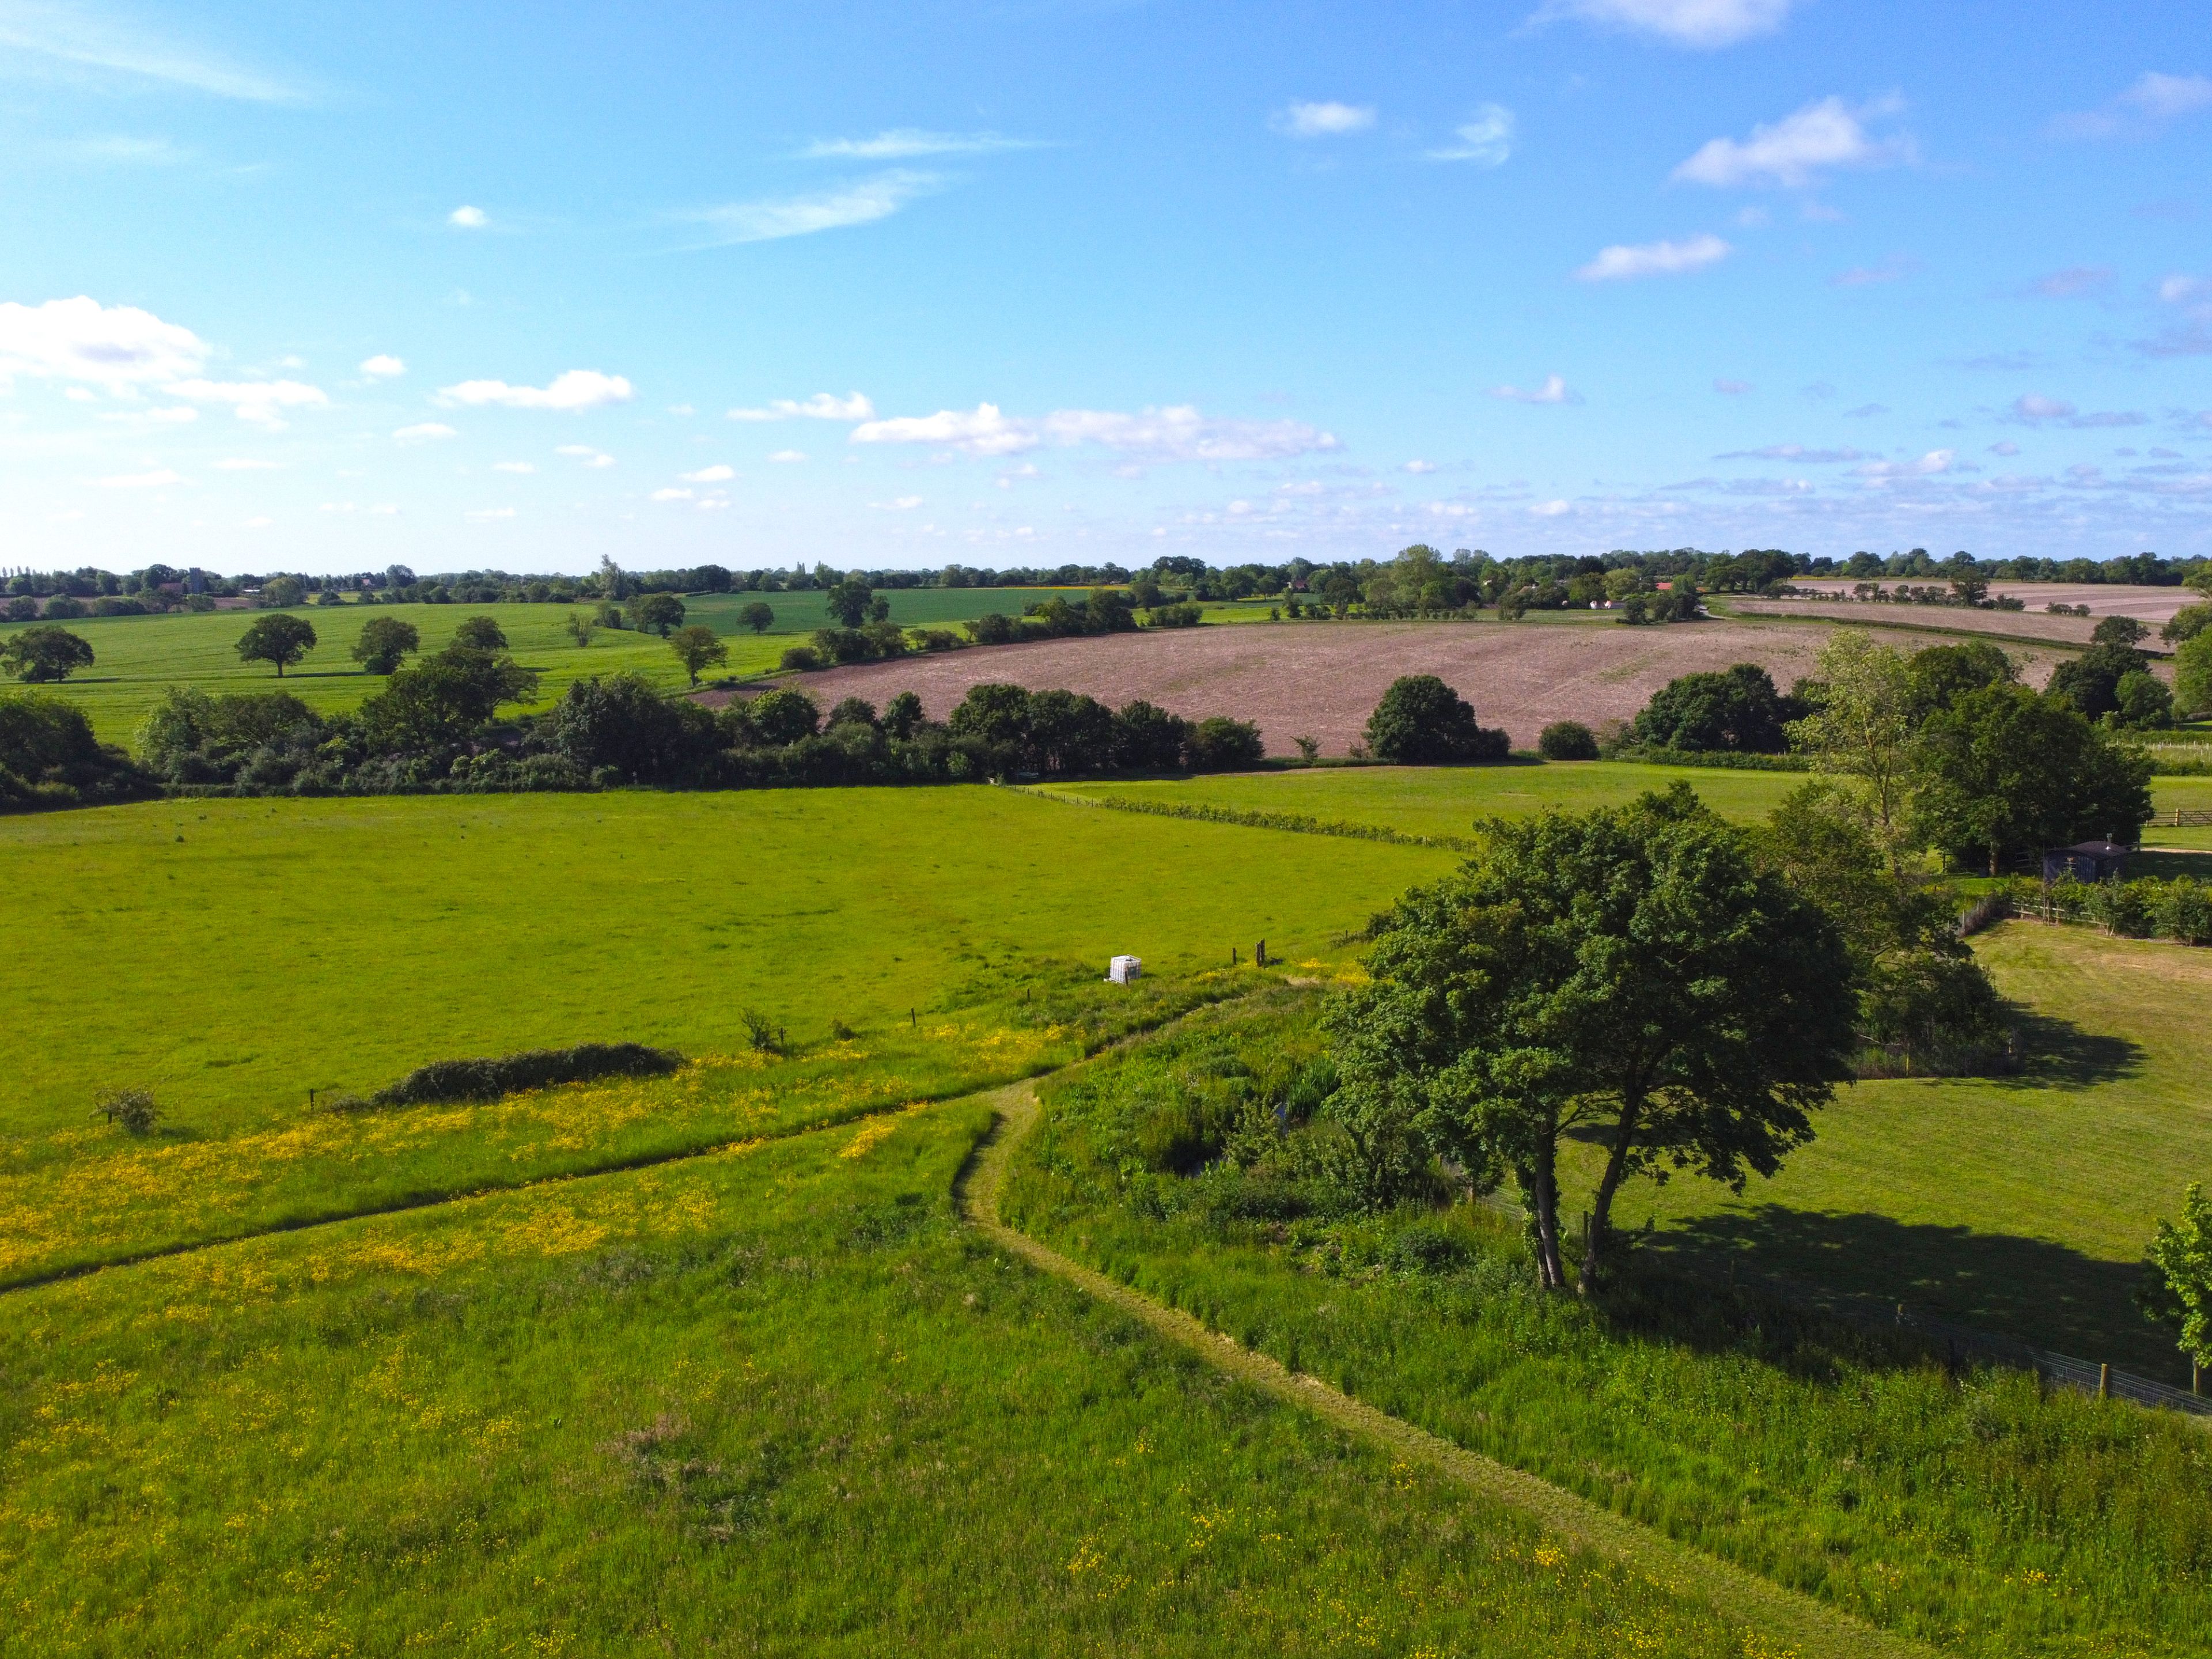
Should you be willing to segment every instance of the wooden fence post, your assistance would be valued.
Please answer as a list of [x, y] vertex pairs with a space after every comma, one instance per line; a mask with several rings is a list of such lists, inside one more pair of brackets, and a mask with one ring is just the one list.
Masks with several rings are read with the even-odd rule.
[[2109, 1399], [2112, 1367], [2109, 1363], [2100, 1364], [2097, 1398], [2101, 1401]]

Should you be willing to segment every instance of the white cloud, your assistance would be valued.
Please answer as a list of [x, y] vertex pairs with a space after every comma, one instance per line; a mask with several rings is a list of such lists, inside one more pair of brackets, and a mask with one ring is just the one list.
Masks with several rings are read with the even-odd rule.
[[86, 295], [33, 306], [0, 302], [0, 384], [15, 374], [81, 381], [115, 390], [194, 374], [202, 368], [211, 349], [188, 329], [163, 322], [148, 311], [131, 307], [105, 307]]
[[1314, 102], [1294, 102], [1272, 118], [1270, 124], [1279, 133], [1298, 137], [1342, 136], [1373, 128], [1377, 115], [1372, 106], [1354, 106], [1335, 101]]
[[392, 434], [395, 440], [404, 444], [411, 444], [451, 439], [459, 435], [455, 428], [444, 423], [432, 422], [410, 425], [395, 430]]
[[519, 475], [534, 475], [538, 470], [535, 464], [526, 461], [495, 462], [492, 470], [498, 472]]
[[775, 400], [764, 408], [733, 408], [727, 411], [727, 418], [753, 422], [800, 417], [854, 422], [872, 420], [876, 413], [871, 399], [856, 391], [842, 399], [826, 392], [817, 393], [802, 402], [787, 399]]
[[2015, 457], [2021, 453], [2020, 445], [2009, 440], [2004, 440], [1989, 447], [1989, 453], [2008, 458]]
[[1511, 111], [1493, 102], [1480, 106], [1471, 120], [1455, 129], [1455, 144], [1427, 152], [1431, 160], [1469, 161], [1487, 168], [1500, 166], [1510, 156], [1516, 128], [1516, 118]]
[[2074, 428], [2087, 429], [2137, 426], [2148, 423], [2146, 416], [2132, 411], [2080, 411], [2069, 402], [2031, 393], [2020, 396], [2012, 406], [2011, 416], [2015, 421], [2032, 425], [2056, 422]]
[[1677, 274], [1698, 269], [1722, 260], [1731, 252], [1730, 244], [1711, 234], [1702, 234], [1680, 241], [1662, 240], [1644, 245], [1615, 245], [1604, 247], [1593, 261], [1574, 271], [1578, 279], [1589, 282], [1632, 279], [1656, 275]]
[[1877, 141], [1867, 133], [1861, 117], [1893, 113], [1896, 105], [1885, 101], [1855, 110], [1832, 95], [1804, 106], [1777, 124], [1755, 125], [1747, 141], [1714, 137], [1673, 171], [1674, 179], [1725, 187], [1766, 181], [1792, 188], [1803, 188], [1815, 182], [1816, 173], [1828, 168], [1879, 165], [1908, 156], [1911, 148], [1902, 140]]
[[1528, 509], [1532, 514], [1541, 517], [1555, 517], [1565, 514], [1571, 511], [1571, 503], [1565, 499], [1556, 499], [1533, 504]]
[[2120, 100], [2154, 118], [2172, 118], [2212, 106], [2212, 79], [2200, 75], [2173, 76], [2154, 71], [2145, 73], [2128, 90], [2120, 94]]
[[464, 515], [470, 520], [481, 521], [511, 520], [516, 516], [516, 510], [512, 507], [471, 510]]
[[277, 470], [279, 463], [264, 459], [234, 457], [217, 460], [215, 465], [216, 470], [225, 471], [240, 471], [270, 470]]
[[1409, 460], [1402, 465], [1401, 470], [1410, 474], [1421, 475], [1434, 473], [1437, 469], [1435, 464], [1425, 459], [1415, 459]]
[[320, 388], [295, 380], [227, 382], [189, 379], [163, 388], [168, 394], [198, 402], [230, 404], [239, 418], [276, 428], [285, 425], [282, 411], [287, 409], [329, 406], [330, 398]]
[[153, 489], [183, 483], [187, 482], [173, 471], [164, 467], [137, 473], [112, 475], [94, 480], [100, 487], [110, 489]]
[[610, 468], [617, 464], [613, 457], [588, 445], [568, 444], [556, 447], [555, 453], [577, 460], [584, 466], [597, 470]]
[[924, 504], [925, 498], [919, 495], [903, 495], [889, 501], [868, 502], [869, 507], [877, 510], [893, 511], [910, 511]]
[[181, 148], [165, 137], [144, 138], [118, 135], [64, 141], [47, 147], [50, 153], [72, 160], [100, 164], [136, 166], [167, 166], [179, 164], [193, 158], [194, 152]]
[[790, 464], [805, 462], [808, 458], [805, 453], [796, 449], [786, 448], [770, 453], [767, 459], [772, 463]]
[[580, 410], [629, 401], [634, 394], [631, 384], [625, 377], [574, 368], [557, 376], [544, 388], [513, 385], [496, 380], [470, 380], [441, 389], [438, 396], [442, 402], [469, 406], [496, 405], [525, 410]]
[[696, 509], [702, 511], [715, 511], [726, 509], [731, 504], [726, 497], [717, 496], [710, 496], [696, 502]]
[[1870, 462], [1854, 469], [1854, 475], [1878, 483], [1896, 479], [1937, 475], [1950, 471], [1955, 458], [1955, 452], [1948, 449], [1939, 449], [1928, 453], [1917, 460], [1905, 462]]
[[2162, 302], [2172, 304], [2183, 304], [2212, 293], [2212, 283], [2203, 278], [2185, 275], [2172, 275], [2162, 280], [2158, 289], [2158, 296]]
[[447, 223], [456, 228], [473, 229], [486, 228], [489, 222], [488, 216], [482, 209], [465, 204], [457, 208], [447, 216]]
[[71, 385], [64, 388], [63, 396], [70, 401], [82, 403], [93, 403], [98, 401], [97, 394], [85, 386]]
[[941, 155], [971, 154], [1037, 148], [1037, 142], [1006, 137], [993, 132], [952, 134], [909, 128], [887, 130], [868, 138], [814, 141], [799, 153], [801, 159], [829, 159], [886, 161]]
[[365, 360], [359, 366], [359, 373], [372, 379], [383, 379], [400, 376], [406, 373], [405, 363], [397, 356], [386, 354], [379, 354]]
[[1712, 382], [1713, 391], [1724, 395], [1737, 396], [1747, 394], [1753, 389], [1750, 383], [1739, 380], [1725, 378], [1717, 378]]
[[872, 222], [890, 216], [915, 199], [935, 192], [945, 182], [939, 175], [894, 168], [831, 191], [795, 197], [727, 204], [700, 210], [686, 217], [711, 228], [714, 233], [710, 246], [736, 245], [783, 239]]
[[0, 58], [15, 54], [79, 69], [91, 69], [161, 82], [218, 96], [258, 102], [294, 102], [301, 94], [276, 77], [233, 64], [217, 53], [151, 35], [86, 7], [51, 3], [42, 0], [13, 0], [0, 9]]
[[717, 464], [693, 471], [680, 475], [684, 483], [711, 483], [729, 481], [736, 476], [733, 468], [726, 465]]
[[1534, 21], [1568, 17], [1655, 35], [1692, 47], [1717, 48], [1779, 28], [1790, 9], [1793, 0], [1547, 0]]
[[930, 444], [978, 456], [1013, 455], [1048, 443], [1065, 447], [1092, 442], [1138, 459], [1225, 461], [1280, 459], [1341, 447], [1334, 435], [1293, 421], [1253, 422], [1208, 419], [1190, 405], [1150, 409], [1135, 413], [1075, 410], [1056, 410], [1038, 420], [1006, 416], [995, 404], [981, 404], [973, 411], [944, 410], [932, 416], [872, 421], [856, 428], [850, 437], [854, 442]]
[[655, 501], [685, 501], [694, 499], [695, 492], [690, 489], [673, 487], [665, 487], [651, 493], [649, 499]]
[[1580, 395], [1571, 392], [1561, 375], [1553, 374], [1547, 376], [1542, 386], [1532, 390], [1524, 390], [1510, 386], [1502, 386], [1492, 388], [1489, 395], [1504, 400], [1540, 404], [1565, 404], [1581, 402]]
[[1714, 459], [1721, 460], [1744, 459], [1748, 459], [1791, 461], [1806, 464], [1836, 464], [1867, 459], [1866, 453], [1850, 447], [1820, 449], [1793, 444], [1778, 444], [1752, 450], [1723, 453]]

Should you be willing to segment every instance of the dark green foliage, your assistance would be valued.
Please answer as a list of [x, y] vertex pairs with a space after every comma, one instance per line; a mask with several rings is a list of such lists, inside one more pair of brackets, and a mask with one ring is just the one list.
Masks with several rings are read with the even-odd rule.
[[41, 692], [0, 696], [0, 811], [94, 805], [137, 799], [155, 792], [155, 782], [119, 749], [100, 744], [83, 710], [60, 697]]
[[1633, 740], [1640, 745], [1679, 750], [1777, 754], [1788, 748], [1784, 725], [1808, 712], [1796, 698], [1781, 696], [1765, 669], [1752, 664], [1738, 664], [1723, 672], [1694, 673], [1679, 677], [1656, 693], [1635, 719], [1632, 730]]
[[456, 645], [392, 673], [384, 690], [364, 701], [358, 716], [364, 741], [374, 751], [385, 753], [441, 750], [465, 742], [504, 704], [526, 701], [536, 694], [538, 675], [503, 655]]
[[80, 636], [58, 626], [41, 625], [23, 629], [0, 645], [0, 671], [31, 684], [64, 682], [76, 669], [92, 666], [96, 659], [91, 645]]
[[143, 1137], [151, 1133], [161, 1113], [151, 1092], [143, 1089], [110, 1091], [101, 1095], [94, 1114], [135, 1137]]
[[1155, 606], [1145, 613], [1145, 625], [1156, 629], [1180, 629], [1199, 626], [1203, 621], [1203, 609], [1196, 604], [1182, 603]]
[[884, 708], [881, 721], [884, 730], [893, 738], [902, 741], [911, 738], [924, 720], [924, 708], [918, 696], [910, 690], [896, 695]]
[[365, 623], [351, 654], [367, 672], [388, 676], [398, 667], [405, 657], [420, 650], [420, 635], [414, 625], [395, 617], [373, 617]]
[[2080, 657], [2057, 665], [2046, 688], [2047, 696], [2069, 706], [2088, 720], [2120, 711], [2119, 684], [2127, 677], [2148, 672], [2149, 658], [2129, 644], [2105, 643], [2095, 645]]
[[742, 708], [749, 732], [760, 744], [773, 747], [789, 745], [815, 734], [820, 726], [819, 708], [811, 697], [796, 690], [781, 689], [763, 694], [748, 703], [731, 705], [732, 710]]
[[264, 661], [274, 665], [280, 679], [285, 668], [300, 661], [317, 643], [317, 633], [308, 621], [282, 612], [272, 612], [258, 617], [240, 638], [236, 647], [240, 658], [246, 662]]
[[489, 616], [477, 616], [465, 619], [456, 629], [453, 642], [467, 648], [489, 653], [503, 652], [508, 650], [509, 641], [495, 618]]
[[1194, 772], [1237, 770], [1256, 766], [1265, 758], [1263, 737], [1255, 724], [1223, 716], [1210, 716], [1195, 722], [1185, 740], [1185, 763]]
[[1563, 1287], [1557, 1159], [1562, 1136], [1584, 1132], [1605, 1150], [1583, 1259], [1586, 1285], [1602, 1263], [1613, 1196], [1629, 1174], [1684, 1170], [1740, 1187], [1748, 1172], [1769, 1175], [1812, 1133], [1808, 1115], [1849, 1073], [1850, 957], [1826, 916], [1753, 861], [1746, 841], [1680, 784], [1624, 808], [1484, 824], [1484, 848], [1449, 879], [1412, 891], [1375, 924], [1367, 983], [1339, 994], [1326, 1016], [1342, 1081], [1330, 1109], [1352, 1135], [1392, 1145], [1410, 1135], [1478, 1176], [1510, 1171], [1534, 1222], [1544, 1283]]
[[1913, 764], [1917, 786], [1911, 814], [1920, 842], [1996, 876], [2011, 857], [2105, 836], [2130, 842], [2149, 817], [2149, 761], [2112, 741], [2071, 708], [2014, 684], [2000, 683], [1966, 693], [1926, 719], [1916, 744]]
[[869, 619], [873, 596], [868, 583], [849, 578], [834, 585], [824, 592], [823, 603], [828, 613], [847, 629], [858, 629]]
[[2160, 629], [2160, 640], [2170, 646], [2179, 646], [2197, 637], [2212, 625], [2212, 603], [2201, 602], [2184, 607]]
[[1597, 738], [1588, 726], [1573, 720], [1562, 720], [1547, 725], [1539, 735], [1538, 752], [1547, 761], [1595, 761], [1601, 757]]
[[1936, 712], [1949, 709], [1960, 697], [1990, 686], [2017, 683], [2018, 667], [2001, 647], [1986, 641], [1928, 647], [1912, 654], [1907, 664], [1911, 715], [1917, 722]]
[[586, 776], [625, 783], [681, 784], [691, 781], [720, 748], [716, 720], [710, 712], [686, 700], [668, 698], [639, 675], [620, 672], [605, 678], [575, 682], [541, 726], [554, 750]]
[[668, 636], [669, 646], [686, 670], [690, 685], [697, 686], [703, 668], [727, 664], [728, 647], [708, 627], [695, 624], [679, 628]]
[[530, 1050], [503, 1056], [434, 1061], [420, 1067], [371, 1097], [374, 1105], [385, 1106], [493, 1101], [510, 1093], [614, 1077], [648, 1077], [672, 1073], [685, 1062], [681, 1054], [631, 1042], [611, 1044], [585, 1043], [569, 1048]]
[[771, 607], [763, 602], [754, 601], [747, 604], [738, 611], [737, 619], [757, 635], [763, 634], [774, 624], [775, 614]]
[[74, 597], [61, 593], [47, 600], [43, 614], [48, 621], [71, 620], [82, 619], [89, 614], [89, 607]]
[[2139, 669], [2123, 675], [2114, 687], [2116, 724], [2126, 730], [2165, 730], [2173, 725], [2173, 695], [2166, 685], [2147, 670]]
[[830, 711], [827, 723], [831, 728], [842, 725], [856, 725], [867, 727], [876, 727], [878, 723], [877, 713], [873, 706], [861, 697], [850, 696], [840, 701]]
[[1459, 764], [1504, 759], [1510, 752], [1510, 740], [1504, 732], [1480, 727], [1472, 707], [1442, 679], [1431, 674], [1398, 678], [1388, 689], [1366, 723], [1364, 738], [1374, 757], [1391, 763], [1422, 765]]
[[630, 609], [633, 625], [641, 631], [654, 632], [665, 639], [673, 629], [683, 625], [686, 611], [682, 600], [672, 593], [650, 593], [634, 602]]
[[1146, 701], [1137, 699], [1123, 706], [1116, 714], [1121, 728], [1121, 754], [1123, 764], [1130, 770], [1140, 772], [1175, 772], [1182, 767], [1185, 747], [1193, 733], [1191, 723]]

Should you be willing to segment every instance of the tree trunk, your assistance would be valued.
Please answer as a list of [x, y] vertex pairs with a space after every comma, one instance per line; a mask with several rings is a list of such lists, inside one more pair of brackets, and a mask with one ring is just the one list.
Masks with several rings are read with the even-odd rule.
[[1610, 1206], [1626, 1173], [1627, 1158], [1632, 1148], [1640, 1115], [1640, 1103], [1632, 1101], [1624, 1104], [1613, 1139], [1605, 1170], [1595, 1194], [1585, 1242], [1581, 1290], [1587, 1296], [1600, 1281], [1604, 1243], [1609, 1231]]
[[1530, 1206], [1536, 1224], [1540, 1282], [1544, 1289], [1556, 1291], [1566, 1287], [1559, 1240], [1555, 1146], [1550, 1139], [1540, 1143], [1525, 1178]]

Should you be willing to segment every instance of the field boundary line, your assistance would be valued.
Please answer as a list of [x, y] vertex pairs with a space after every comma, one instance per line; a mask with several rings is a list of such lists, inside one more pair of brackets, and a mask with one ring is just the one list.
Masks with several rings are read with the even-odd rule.
[[1323, 820], [1306, 815], [1217, 806], [1205, 804], [1157, 802], [1127, 798], [1085, 795], [1018, 784], [1000, 786], [1014, 793], [1068, 805], [1179, 819], [1434, 848], [1470, 854], [1479, 851], [1482, 843], [1469, 838], [1450, 836], [1429, 836], [1346, 820]]
[[1796, 1645], [1802, 1658], [1933, 1659], [1936, 1649], [1879, 1629], [1850, 1614], [1672, 1538], [1527, 1473], [1457, 1445], [1283, 1364], [1127, 1285], [1073, 1261], [1000, 1219], [999, 1200], [1014, 1152], [1042, 1116], [1033, 1087], [1024, 1081], [990, 1092], [995, 1122], [958, 1177], [960, 1204], [966, 1217], [984, 1236], [1034, 1266], [1138, 1319], [1160, 1335], [1196, 1353], [1216, 1368], [1359, 1437], [1427, 1463], [1461, 1485], [1578, 1545], [1640, 1573], [1664, 1590], [1702, 1598], [1724, 1616]]
[[[1859, 617], [1824, 617], [1800, 611], [1783, 612], [1747, 611], [1728, 608], [1714, 614], [1717, 619], [1765, 623], [1803, 622], [1828, 626], [1890, 629], [1940, 635], [1967, 640], [1984, 640], [2079, 654], [2091, 648], [2088, 644], [2039, 636], [1951, 626], [1938, 623], [1903, 620], [1872, 620]], [[1723, 597], [1724, 607], [1732, 602]], [[2153, 655], [2171, 655], [2154, 652]]]

